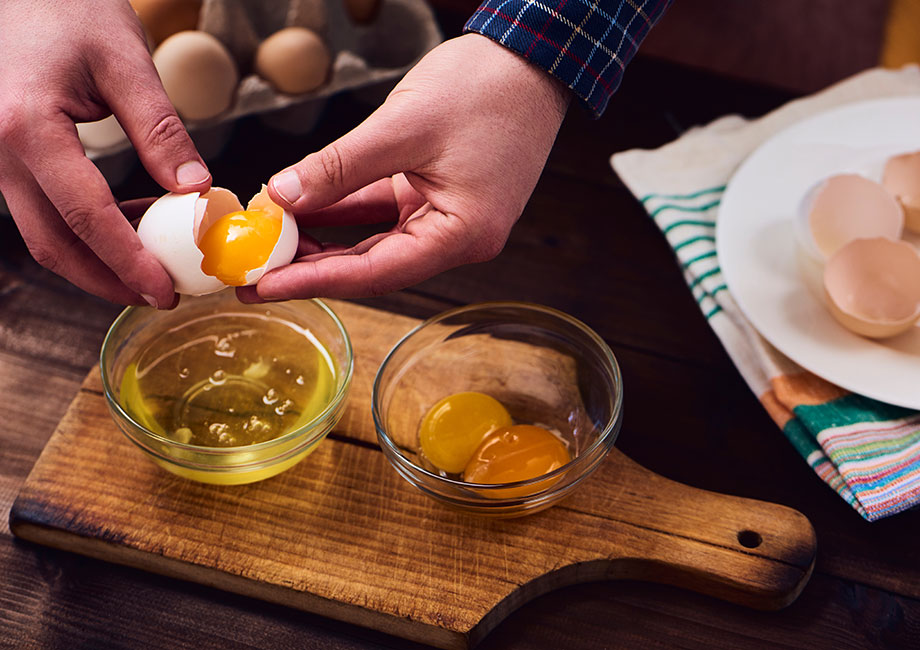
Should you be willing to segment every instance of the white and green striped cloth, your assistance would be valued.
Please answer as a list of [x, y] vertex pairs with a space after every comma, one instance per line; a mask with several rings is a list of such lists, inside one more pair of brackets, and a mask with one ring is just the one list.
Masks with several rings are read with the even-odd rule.
[[920, 414], [847, 392], [803, 370], [768, 344], [752, 327], [733, 300], [721, 274], [715, 246], [715, 229], [722, 193], [735, 170], [763, 141], [799, 120], [846, 103], [875, 98], [920, 94], [920, 68], [912, 66], [897, 70], [871, 69], [810, 97], [796, 100], [756, 120], [731, 115], [687, 132], [675, 141], [656, 150], [630, 150], [612, 155], [612, 167], [658, 225], [675, 252], [689, 286], [702, 311], [743, 377], [786, 436], [820, 477], [863, 516], [871, 521], [920, 505]]

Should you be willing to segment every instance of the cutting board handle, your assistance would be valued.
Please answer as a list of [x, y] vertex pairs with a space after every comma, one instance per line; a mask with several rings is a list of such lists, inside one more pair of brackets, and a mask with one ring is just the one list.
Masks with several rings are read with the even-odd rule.
[[604, 492], [610, 501], [596, 504], [598, 516], [608, 516], [616, 525], [612, 533], [622, 536], [622, 524], [626, 523], [643, 542], [624, 544], [622, 539], [607, 539], [604, 560], [598, 562], [599, 577], [646, 580], [672, 584], [748, 606], [766, 610], [779, 609], [791, 603], [803, 589], [813, 569], [816, 553], [816, 536], [810, 521], [797, 510], [776, 504], [698, 489], [661, 477], [614, 450], [607, 461], [615, 465], [603, 474], [616, 477]]

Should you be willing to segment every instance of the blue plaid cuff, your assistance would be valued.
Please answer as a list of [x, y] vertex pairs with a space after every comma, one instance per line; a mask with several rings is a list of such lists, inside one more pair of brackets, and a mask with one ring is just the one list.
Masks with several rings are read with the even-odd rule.
[[479, 33], [513, 50], [562, 81], [598, 116], [602, 114], [609, 100], [619, 85], [626, 66], [651, 28], [674, 0], [544, 0], [485, 0], [464, 27], [464, 32]]

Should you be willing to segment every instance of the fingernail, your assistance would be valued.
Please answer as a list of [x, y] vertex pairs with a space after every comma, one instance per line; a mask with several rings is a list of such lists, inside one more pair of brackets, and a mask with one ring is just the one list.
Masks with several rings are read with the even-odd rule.
[[179, 184], [197, 184], [206, 181], [210, 175], [206, 168], [199, 161], [189, 161], [179, 166], [176, 171], [176, 179]]
[[290, 171], [285, 171], [274, 177], [272, 181], [273, 186], [277, 193], [290, 204], [294, 204], [300, 197], [302, 193], [302, 187], [299, 177], [296, 172]]
[[140, 294], [143, 298], [149, 305], [155, 309], [158, 309], [158, 304], [156, 298], [151, 295], [147, 294]]

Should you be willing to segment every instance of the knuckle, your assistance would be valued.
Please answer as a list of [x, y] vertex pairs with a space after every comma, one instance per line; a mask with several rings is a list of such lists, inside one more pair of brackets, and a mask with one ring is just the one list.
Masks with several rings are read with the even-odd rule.
[[186, 133], [185, 128], [179, 117], [173, 113], [160, 118], [146, 134], [144, 138], [144, 145], [148, 148], [158, 148], [175, 142], [186, 137]]
[[44, 242], [36, 241], [27, 242], [28, 251], [35, 261], [41, 266], [53, 272], [57, 272], [61, 268], [62, 260], [62, 254], [60, 250]]
[[338, 147], [332, 144], [319, 151], [317, 155], [319, 166], [324, 176], [324, 180], [334, 187], [339, 187], [344, 184], [345, 174], [345, 166], [344, 159]]
[[0, 105], [0, 146], [4, 145], [9, 146], [17, 140], [25, 130], [25, 117], [21, 111], [17, 108], [4, 103]]
[[388, 279], [380, 276], [377, 271], [374, 262], [370, 257], [365, 255], [358, 258], [362, 260], [364, 266], [363, 275], [366, 279], [365, 287], [363, 292], [368, 297], [378, 297], [389, 293], [392, 289], [387, 282]]
[[94, 212], [89, 208], [85, 206], [75, 206], [62, 211], [62, 217], [76, 237], [90, 245], [95, 232], [94, 225]]

